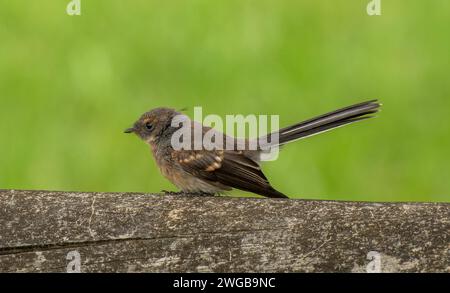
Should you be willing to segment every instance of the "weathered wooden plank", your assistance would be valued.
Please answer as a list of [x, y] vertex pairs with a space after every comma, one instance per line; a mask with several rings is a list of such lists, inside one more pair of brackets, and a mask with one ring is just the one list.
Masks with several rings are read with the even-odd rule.
[[0, 272], [65, 272], [70, 261], [67, 257], [68, 253], [75, 251], [80, 254], [80, 268], [82, 272], [305, 272], [364, 272], [375, 263], [367, 258], [369, 252], [374, 250], [382, 272], [450, 272], [450, 203], [376, 203], [290, 200], [248, 198], [167, 196], [129, 193], [96, 193], [0, 190]]

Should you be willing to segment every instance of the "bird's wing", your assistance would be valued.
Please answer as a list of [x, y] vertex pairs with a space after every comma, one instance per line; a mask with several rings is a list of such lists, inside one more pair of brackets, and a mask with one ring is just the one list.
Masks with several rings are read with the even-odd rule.
[[172, 156], [174, 160], [178, 162], [182, 169], [198, 178], [208, 181], [212, 183], [216, 183], [243, 190], [252, 192], [269, 197], [287, 197], [272, 187], [256, 162], [246, 156], [240, 151], [206, 150], [180, 150], [178, 151], [173, 151]]

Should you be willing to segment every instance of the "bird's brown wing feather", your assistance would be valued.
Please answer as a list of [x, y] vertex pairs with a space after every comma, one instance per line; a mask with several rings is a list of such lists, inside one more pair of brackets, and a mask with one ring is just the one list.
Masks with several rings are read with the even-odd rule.
[[212, 184], [216, 183], [239, 189], [256, 193], [264, 196], [271, 197], [285, 198], [285, 195], [277, 191], [272, 187], [256, 162], [245, 156], [241, 151], [203, 150], [194, 150], [190, 151], [184, 150], [173, 151], [172, 156], [180, 165], [185, 171]]

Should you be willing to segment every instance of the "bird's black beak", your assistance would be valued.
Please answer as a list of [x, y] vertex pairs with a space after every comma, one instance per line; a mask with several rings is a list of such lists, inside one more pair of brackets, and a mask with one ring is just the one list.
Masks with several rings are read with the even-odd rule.
[[132, 127], [127, 129], [123, 132], [126, 133], [132, 133], [136, 130], [134, 129], [136, 128]]

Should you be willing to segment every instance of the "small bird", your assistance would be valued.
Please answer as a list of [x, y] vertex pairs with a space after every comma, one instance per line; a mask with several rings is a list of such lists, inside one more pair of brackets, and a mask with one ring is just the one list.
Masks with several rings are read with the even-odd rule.
[[[191, 194], [214, 195], [234, 188], [254, 193], [271, 198], [287, 198], [287, 196], [273, 188], [262, 171], [260, 166], [262, 154], [268, 150], [261, 147], [254, 149], [215, 149], [205, 148], [177, 149], [172, 146], [171, 140], [172, 136], [180, 127], [174, 127], [172, 121], [176, 117], [183, 114], [173, 109], [167, 108], [156, 108], [145, 113], [134, 123], [133, 127], [126, 129], [124, 133], [134, 133], [149, 144], [155, 160], [162, 174], [182, 191], [181, 193]], [[269, 135], [278, 135], [278, 141], [276, 147], [345, 125], [370, 118], [378, 111], [381, 105], [375, 99], [333, 111], [281, 129]], [[203, 135], [213, 128], [201, 125], [199, 126]], [[189, 120], [192, 130], [197, 122]], [[244, 139], [244, 144], [248, 146], [249, 140]], [[221, 133], [225, 141], [228, 136]]]

